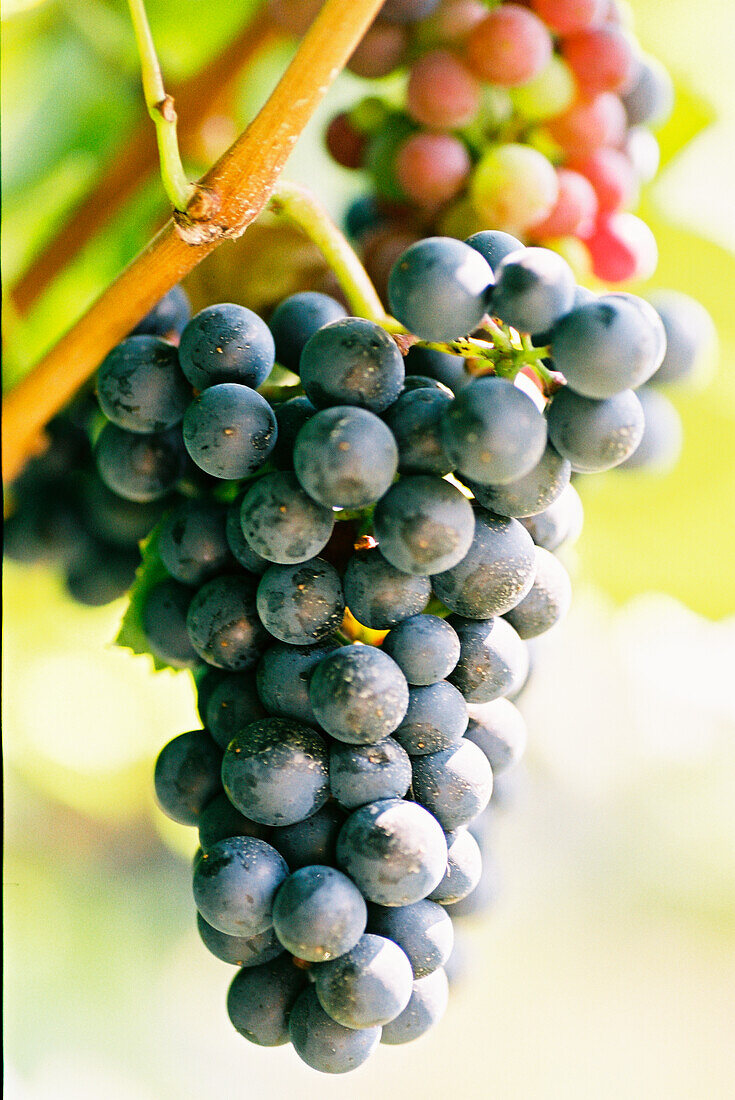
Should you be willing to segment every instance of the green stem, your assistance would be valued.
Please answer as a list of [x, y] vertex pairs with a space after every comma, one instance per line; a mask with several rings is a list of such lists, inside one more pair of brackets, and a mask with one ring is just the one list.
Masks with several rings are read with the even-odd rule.
[[183, 212], [197, 189], [189, 182], [184, 171], [179, 149], [176, 127], [177, 118], [172, 97], [165, 92], [161, 71], [146, 12], [144, 0], [128, 0], [129, 7], [141, 63], [143, 89], [148, 112], [155, 125], [159, 153], [161, 177], [166, 192], [175, 209]]
[[362, 264], [342, 233], [319, 202], [306, 188], [288, 181], [280, 181], [274, 189], [269, 205], [271, 210], [302, 231], [321, 251], [337, 279], [354, 314], [384, 325], [388, 319], [378, 295]]

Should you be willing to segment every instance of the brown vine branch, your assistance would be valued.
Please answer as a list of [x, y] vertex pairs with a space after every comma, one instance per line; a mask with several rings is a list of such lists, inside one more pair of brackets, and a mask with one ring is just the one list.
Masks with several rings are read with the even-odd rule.
[[9, 394], [4, 403], [3, 438], [3, 479], [13, 481], [43, 426], [66, 403], [104, 357], [175, 283], [227, 238], [237, 238], [266, 206], [276, 181], [301, 132], [381, 7], [382, 0], [327, 0], [272, 95], [248, 128], [200, 181], [201, 190], [211, 198], [209, 211], [190, 210], [188, 218], [169, 222], [32, 371]]
[[[55, 236], [24, 272], [10, 293], [15, 307], [21, 315], [27, 312], [46, 288], [92, 238], [104, 227], [158, 166], [157, 146], [147, 118], [142, 118], [121, 149]], [[200, 71], [173, 88], [171, 94], [176, 101], [179, 118], [179, 139], [184, 152], [190, 152], [196, 146], [202, 121], [215, 111], [218, 103], [226, 99], [240, 73], [256, 55], [278, 39], [282, 33], [261, 13], [218, 55]]]

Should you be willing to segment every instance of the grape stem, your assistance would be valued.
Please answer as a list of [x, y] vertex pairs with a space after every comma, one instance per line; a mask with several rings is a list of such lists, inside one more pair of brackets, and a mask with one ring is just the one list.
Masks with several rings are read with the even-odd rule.
[[175, 210], [184, 211], [196, 192], [196, 186], [188, 181], [182, 163], [177, 134], [177, 117], [172, 96], [166, 94], [162, 75], [145, 7], [144, 0], [128, 0], [138, 52], [140, 57], [143, 89], [148, 112], [155, 125], [159, 155], [161, 176], [164, 188]]

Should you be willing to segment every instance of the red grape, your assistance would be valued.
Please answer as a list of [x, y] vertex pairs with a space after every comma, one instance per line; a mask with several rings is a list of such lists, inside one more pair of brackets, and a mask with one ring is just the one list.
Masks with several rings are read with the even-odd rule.
[[467, 40], [466, 47], [468, 62], [475, 73], [488, 82], [506, 87], [511, 87], [525, 84], [539, 73], [547, 65], [552, 53], [552, 40], [549, 32], [540, 19], [529, 10], [515, 3], [507, 3], [489, 12], [483, 21], [472, 30]]
[[453, 54], [443, 50], [436, 50], [422, 57], [412, 65], [407, 90], [407, 112], [418, 122], [432, 129], [454, 129], [469, 123], [479, 110], [482, 88], [477, 80]]
[[346, 112], [341, 112], [332, 119], [326, 131], [325, 140], [328, 151], [334, 160], [340, 165], [347, 168], [356, 169], [361, 167], [367, 143], [367, 137], [353, 126]]
[[449, 134], [418, 133], [409, 138], [399, 151], [396, 161], [396, 175], [399, 183], [407, 195], [424, 207], [443, 203], [454, 197], [462, 188], [470, 172], [471, 162], [468, 151], [462, 141]]
[[566, 35], [586, 28], [603, 21], [608, 5], [607, 0], [532, 0], [532, 7], [542, 20], [557, 34]]
[[581, 31], [564, 38], [561, 44], [562, 55], [571, 67], [582, 91], [587, 95], [623, 91], [630, 86], [636, 74], [637, 60], [629, 36], [616, 27], [606, 26]]
[[591, 255], [594, 274], [605, 282], [620, 282], [651, 277], [657, 265], [658, 253], [655, 238], [646, 223], [631, 213], [621, 212], [610, 215], [600, 215], [591, 233], [583, 238]]
[[368, 30], [356, 48], [347, 64], [347, 68], [358, 76], [368, 79], [376, 79], [390, 74], [403, 62], [408, 40], [407, 30], [400, 26], [377, 21]]
[[574, 235], [592, 225], [597, 214], [598, 202], [593, 186], [584, 176], [575, 171], [565, 168], [558, 168], [557, 173], [559, 192], [555, 205], [544, 219], [528, 227], [528, 235], [536, 240]]
[[570, 157], [582, 159], [604, 145], [617, 145], [624, 139], [626, 127], [626, 116], [624, 107], [619, 97], [612, 93], [604, 93], [589, 100], [579, 100], [565, 112], [547, 123], [548, 130], [554, 140]]
[[444, 0], [430, 22], [431, 29], [438, 39], [447, 43], [455, 43], [463, 41], [474, 27], [486, 17], [487, 9], [481, 0]]
[[637, 188], [635, 171], [629, 158], [617, 149], [609, 148], [601, 148], [584, 161], [575, 165], [576, 170], [589, 180], [596, 192], [600, 213], [612, 213], [632, 204]]

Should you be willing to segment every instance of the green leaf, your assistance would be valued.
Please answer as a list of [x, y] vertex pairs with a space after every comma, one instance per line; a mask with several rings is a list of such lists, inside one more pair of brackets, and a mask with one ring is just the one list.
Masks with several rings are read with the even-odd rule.
[[155, 670], [158, 671], [172, 667], [151, 653], [147, 637], [143, 627], [143, 611], [148, 597], [152, 589], [163, 580], [168, 579], [169, 575], [161, 560], [158, 548], [161, 529], [166, 517], [164, 516], [141, 546], [142, 561], [129, 594], [129, 604], [114, 644], [128, 649], [137, 655], [146, 655], [151, 658]]

